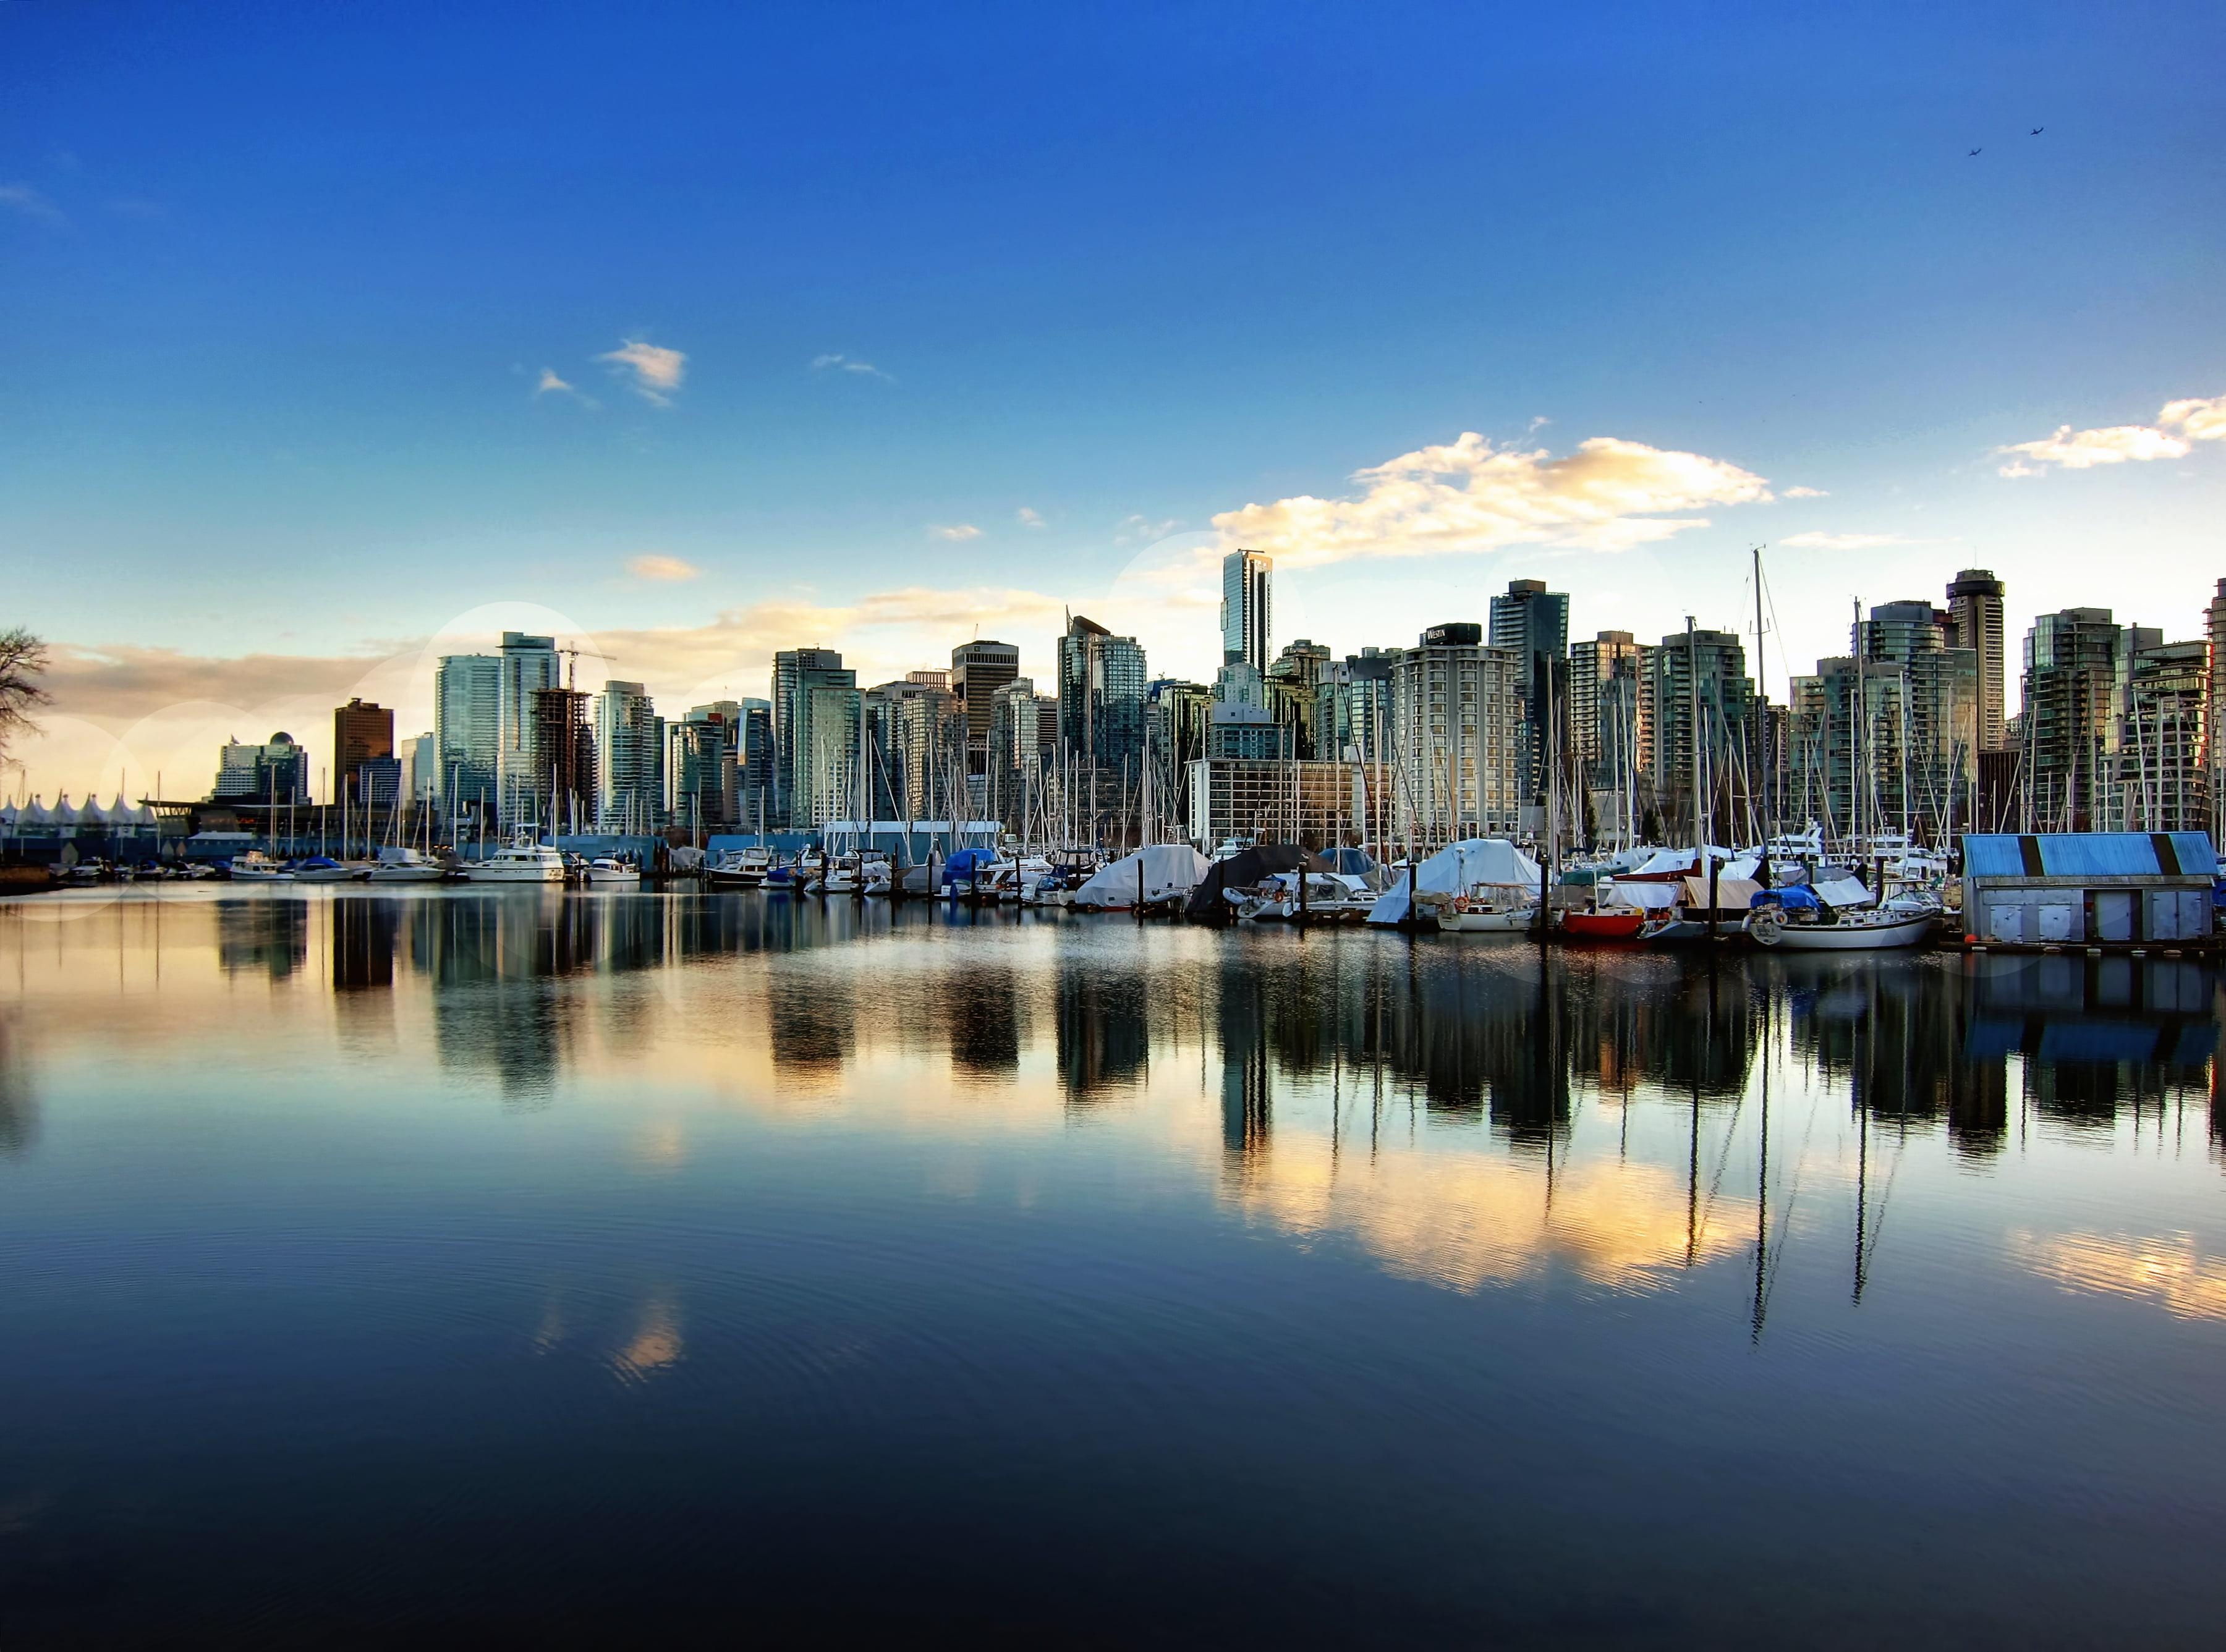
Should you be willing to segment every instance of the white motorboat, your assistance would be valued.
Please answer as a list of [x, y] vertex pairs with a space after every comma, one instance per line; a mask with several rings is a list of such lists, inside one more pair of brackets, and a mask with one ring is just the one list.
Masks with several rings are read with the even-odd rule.
[[724, 850], [703, 868], [703, 880], [713, 887], [747, 889], [762, 887], [773, 864], [770, 850], [758, 847]]
[[642, 881], [640, 867], [630, 859], [620, 856], [599, 856], [590, 861], [586, 875], [588, 883], [595, 886], [637, 886]]
[[337, 861], [323, 856], [312, 856], [296, 862], [292, 868], [294, 879], [297, 883], [340, 883], [365, 880], [372, 868], [364, 864]]
[[233, 881], [250, 882], [291, 881], [295, 878], [291, 868], [258, 851], [251, 848], [232, 857], [229, 865], [229, 875]]
[[552, 845], [541, 843], [530, 828], [519, 828], [511, 842], [482, 861], [467, 863], [463, 871], [467, 880], [473, 883], [563, 884], [567, 872], [563, 852]]
[[1238, 918], [1254, 921], [1317, 922], [1362, 921], [1372, 908], [1375, 898], [1358, 879], [1334, 874], [1307, 873], [1303, 902], [1297, 871], [1274, 873], [1237, 902]]
[[370, 870], [369, 881], [381, 885], [439, 882], [448, 875], [448, 867], [440, 861], [413, 848], [390, 848], [381, 849], [378, 862]]

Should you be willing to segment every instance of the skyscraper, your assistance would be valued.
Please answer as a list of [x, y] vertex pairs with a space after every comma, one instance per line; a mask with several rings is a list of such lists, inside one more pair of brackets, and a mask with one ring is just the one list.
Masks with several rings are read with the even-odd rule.
[[493, 655], [447, 656], [441, 660], [436, 676], [436, 734], [438, 753], [438, 784], [445, 816], [452, 821], [465, 810], [493, 811], [496, 806], [499, 741], [501, 661]]
[[2072, 608], [2039, 616], [2026, 637], [2022, 702], [2026, 753], [2025, 786], [2026, 810], [2032, 830], [2083, 831], [2101, 829], [2110, 817], [2110, 755], [2116, 735], [2116, 715], [2136, 652], [2161, 645], [2161, 634], [2153, 629], [2118, 626], [2108, 608]]
[[363, 763], [394, 757], [393, 714], [391, 710], [353, 696], [347, 704], [334, 710], [334, 797], [345, 801], [361, 801], [357, 780]]
[[1517, 829], [1520, 797], [1517, 782], [1517, 732], [1521, 716], [1516, 655], [1483, 645], [1483, 627], [1471, 621], [1434, 626], [1395, 661], [1391, 676], [1392, 740], [1399, 779], [1394, 789], [1393, 816], [1396, 837], [1424, 852], [1469, 836], [1510, 836]]
[[545, 791], [546, 776], [537, 772], [534, 695], [562, 685], [553, 638], [506, 631], [502, 637], [499, 656], [498, 737], [495, 763], [499, 808], [505, 821], [523, 819], [533, 799]]
[[2204, 762], [2209, 791], [2214, 808], [2226, 797], [2226, 579], [2219, 580], [2214, 597], [2205, 610], [2208, 670]]
[[1118, 636], [1083, 616], [1074, 615], [1059, 642], [1059, 741], [1075, 777], [1084, 826], [1095, 827], [1141, 778], [1144, 727], [1144, 698], [1148, 678], [1145, 654], [1134, 638]]
[[1515, 654], [1518, 662], [1517, 688], [1523, 705], [1518, 732], [1517, 774], [1525, 804], [1542, 803], [1549, 772], [1547, 727], [1561, 715], [1549, 712], [1568, 648], [1568, 596], [1549, 591], [1543, 581], [1534, 580], [1510, 580], [1505, 594], [1491, 600], [1489, 645]]
[[1653, 799], [1664, 827], [1681, 842], [1689, 842], [1696, 827], [1694, 814], [1696, 753], [1701, 807], [1712, 837], [1723, 837], [1749, 824], [1729, 817], [1726, 805], [1747, 790], [1739, 776], [1742, 755], [1751, 751], [1749, 721], [1756, 699], [1752, 683], [1746, 677], [1742, 639], [1733, 632], [1695, 629], [1665, 636], [1659, 645], [1646, 651], [1641, 715], [1651, 734], [1648, 759]]
[[[773, 724], [775, 746], [773, 818], [777, 823], [800, 830], [814, 823], [811, 801], [817, 785], [811, 727], [813, 691], [823, 689], [847, 689], [855, 699], [856, 689], [855, 671], [843, 667], [840, 651], [816, 646], [776, 652], [773, 677]], [[849, 728], [854, 747], [856, 730], [855, 721]]]
[[436, 799], [439, 794], [439, 747], [436, 735], [429, 731], [403, 742], [408, 755], [407, 783], [409, 797], [414, 804], [421, 805]]
[[1980, 750], [2000, 750], [2005, 740], [2005, 643], [2003, 583], [1985, 569], [1962, 570], [1947, 588], [1951, 647], [1972, 650], [1977, 657], [1978, 712]]
[[739, 825], [739, 779], [735, 752], [740, 704], [724, 700], [691, 708], [684, 718], [666, 724], [669, 749], [666, 763], [671, 818], [674, 826], [695, 835]]
[[519, 795], [533, 799], [532, 817], [544, 818], [550, 832], [569, 832], [592, 829], [597, 804], [595, 743], [588, 716], [588, 696], [570, 688], [554, 687], [534, 691], [531, 702], [531, 774]]
[[1262, 552], [1239, 549], [1226, 555], [1223, 562], [1223, 592], [1220, 613], [1224, 664], [1247, 663], [1264, 676], [1270, 664], [1272, 558]]
[[[964, 712], [967, 725], [966, 771], [970, 781], [987, 773], [989, 741], [994, 697], [998, 690], [1018, 677], [1018, 646], [993, 640], [976, 640], [953, 648], [948, 684]], [[986, 788], [973, 786], [977, 803], [986, 802]]]
[[610, 680], [595, 701], [594, 717], [597, 757], [595, 811], [598, 829], [605, 832], [646, 833], [655, 829], [664, 810], [665, 726], [642, 683]]

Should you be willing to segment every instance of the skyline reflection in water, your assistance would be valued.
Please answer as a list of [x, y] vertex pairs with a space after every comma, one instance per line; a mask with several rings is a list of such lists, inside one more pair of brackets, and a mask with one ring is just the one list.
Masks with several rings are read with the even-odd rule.
[[[277, 1621], [329, 1629], [374, 1607], [427, 1625], [547, 1611], [620, 1621], [642, 1576], [713, 1616], [704, 1523], [762, 1545], [767, 1611], [808, 1617], [806, 1580], [835, 1576], [837, 1529], [907, 1531], [885, 1621], [1229, 1628], [1214, 1564], [1272, 1583], [1283, 1636], [1717, 1633], [1735, 1622], [1824, 1641], [1852, 1636], [1845, 1591], [1871, 1591], [1861, 1623], [1910, 1635], [1937, 1588], [2026, 1636], [2177, 1632], [2219, 1603], [2207, 1571], [2155, 1537], [2221, 1509], [2205, 1376], [2226, 1346], [2217, 975], [2192, 960], [1924, 956], [1841, 961], [1538, 950], [1517, 939], [1240, 931], [749, 896], [188, 890], [86, 907], [0, 907], [0, 1234], [21, 1287], [0, 1308], [10, 1344], [48, 1350], [0, 1377], [27, 1430], [0, 1452], [0, 1627], [56, 1628], [101, 1567], [150, 1567], [149, 1594], [102, 1607], [119, 1636], [149, 1602], [200, 1625], [219, 1579], [259, 1578]], [[349, 1464], [381, 1440], [392, 1486], [334, 1531], [432, 1569], [427, 1597], [311, 1596], [341, 1562], [281, 1515], [340, 1485], [283, 1463]], [[548, 1549], [450, 1577], [410, 1534], [427, 1496], [532, 1526]], [[506, 1452], [587, 1464], [637, 1522], [631, 1573], [552, 1522], [582, 1508]], [[921, 1533], [954, 1511], [1035, 1559], [1027, 1581]], [[1759, 1619], [1734, 1611], [1737, 1545], [1777, 1558]], [[2076, 1533], [2113, 1547], [2117, 1585], [2045, 1564]], [[1548, 1508], [1572, 1515], [1524, 1568], [1484, 1540], [1531, 1529]], [[232, 1515], [189, 1540], [169, 1523], [188, 1499], [215, 1496]], [[255, 1442], [253, 1414], [301, 1406], [280, 1447]], [[1936, 1525], [1962, 1556], [1909, 1559], [1909, 1530]], [[1856, 1580], [1892, 1555], [1908, 1596]], [[1332, 1509], [1377, 1510], [1357, 1551]], [[436, 1491], [445, 1452], [480, 1477]], [[1619, 1558], [1604, 1591], [1583, 1536]], [[1648, 1509], [1675, 1529], [1619, 1537]]]

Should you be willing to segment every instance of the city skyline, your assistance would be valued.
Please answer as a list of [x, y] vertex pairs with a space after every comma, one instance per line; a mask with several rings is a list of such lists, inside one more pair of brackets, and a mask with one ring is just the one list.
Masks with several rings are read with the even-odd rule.
[[[520, 632], [582, 647], [580, 687], [637, 681], [663, 706], [763, 696], [776, 650], [832, 646], [870, 683], [938, 663], [973, 635], [1016, 644], [1021, 673], [1049, 683], [1069, 611], [1139, 639], [1157, 677], [1213, 677], [1220, 558], [1242, 545], [1274, 560], [1274, 632], [1349, 652], [1472, 620], [1516, 577], [1570, 594], [1570, 636], [1700, 626], [1752, 634], [1746, 548], [1764, 543], [1779, 631], [1760, 664], [1769, 698], [1845, 645], [1848, 601], [1934, 600], [1956, 569], [1986, 566], [2008, 585], [2007, 638], [2046, 613], [2097, 603], [2172, 640], [2201, 636], [2226, 492], [2226, 330], [2209, 297], [2226, 215], [2208, 168], [2222, 120], [2203, 79], [2226, 23], [2194, 6], [2158, 8], [2140, 31], [2070, 8], [2025, 11], [2014, 41], [1979, 15], [1934, 18], [1921, 64], [1865, 22], [1722, 11], [1697, 24], [1631, 14], [1593, 28], [1436, 13], [1432, 72], [1376, 82], [1387, 45], [1294, 39], [1236, 20], [982, 18], [851, 31], [711, 16], [640, 29], [642, 52], [688, 41], [654, 98], [607, 85], [605, 42], [577, 20], [550, 19], [525, 41], [493, 13], [353, 35], [320, 19], [12, 17], [22, 60], [50, 63], [0, 127], [0, 287], [21, 321], [0, 410], [16, 431], [0, 519], [25, 622], [55, 645], [48, 734], [15, 753], [48, 795], [200, 772], [217, 742], [312, 727], [353, 694], [430, 728], [434, 662]], [[836, 48], [877, 98], [870, 114], [834, 113], [798, 70]], [[963, 177], [905, 158], [920, 126], [978, 164]], [[733, 99], [716, 64], [747, 63], [753, 98]]]

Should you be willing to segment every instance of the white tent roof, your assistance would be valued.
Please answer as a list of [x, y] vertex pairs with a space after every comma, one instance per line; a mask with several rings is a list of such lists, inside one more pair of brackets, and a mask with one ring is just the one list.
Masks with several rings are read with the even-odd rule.
[[21, 816], [22, 823], [26, 825], [41, 825], [51, 823], [54, 816], [43, 803], [41, 796], [35, 796], [29, 804], [24, 809]]
[[[1541, 868], [1532, 858], [1505, 839], [1471, 839], [1456, 842], [1422, 861], [1415, 867], [1413, 882], [1415, 893], [1460, 893], [1479, 885], [1511, 886], [1536, 892], [1540, 886]], [[1396, 924], [1409, 916], [1409, 879], [1395, 871], [1390, 886], [1377, 901], [1367, 919], [1370, 924]]]
[[1100, 868], [1076, 890], [1072, 903], [1078, 905], [1130, 907], [1138, 899], [1140, 866], [1143, 899], [1148, 903], [1186, 893], [1205, 877], [1209, 862], [1189, 845], [1150, 844]]

